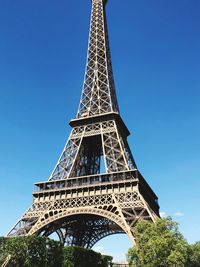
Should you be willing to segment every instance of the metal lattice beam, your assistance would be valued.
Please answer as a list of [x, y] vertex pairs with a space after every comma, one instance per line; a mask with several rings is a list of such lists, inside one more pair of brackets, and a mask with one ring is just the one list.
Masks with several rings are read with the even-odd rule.
[[111, 62], [111, 57], [110, 53], [106, 21], [104, 9], [104, 5], [102, 0], [92, 0], [92, 9], [89, 40], [88, 53], [84, 83], [78, 112], [77, 117], [86, 117], [112, 112], [119, 112], [119, 110], [116, 96]]
[[134, 229], [139, 220], [149, 220], [153, 222], [159, 217], [159, 207], [157, 201], [157, 197], [138, 170], [129, 146], [127, 140], [129, 132], [120, 116], [115, 92], [105, 13], [105, 0], [92, 0], [92, 8], [88, 54], [84, 84], [77, 116], [70, 124], [73, 128], [62, 153], [48, 181], [36, 184], [36, 188], [33, 194], [33, 204], [24, 214], [8, 234], [8, 237], [30, 235], [39, 235], [48, 236], [55, 232], [63, 244], [81, 246], [90, 248], [101, 239], [111, 234], [126, 233], [135, 244], [135, 238]]

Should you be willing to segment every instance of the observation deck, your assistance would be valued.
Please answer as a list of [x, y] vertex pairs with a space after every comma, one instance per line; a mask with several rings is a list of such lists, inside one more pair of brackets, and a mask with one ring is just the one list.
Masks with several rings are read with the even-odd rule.
[[86, 176], [74, 177], [66, 179], [44, 182], [36, 183], [34, 189], [33, 196], [36, 202], [49, 197], [53, 197], [58, 198], [62, 195], [68, 196], [69, 198], [74, 197], [74, 194], [78, 195], [79, 192], [88, 194], [96, 192], [106, 193], [110, 190], [114, 192], [114, 190], [121, 192], [126, 188], [132, 188], [132, 190], [137, 187], [144, 197], [156, 214], [158, 214], [159, 207], [158, 202], [158, 198], [139, 171], [136, 169], [131, 171], [121, 172], [106, 174], [102, 174], [90, 175]]

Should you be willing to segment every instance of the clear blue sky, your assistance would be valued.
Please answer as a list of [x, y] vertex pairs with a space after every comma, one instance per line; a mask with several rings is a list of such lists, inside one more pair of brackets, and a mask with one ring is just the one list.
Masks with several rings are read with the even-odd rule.
[[[108, 0], [107, 11], [114, 73], [121, 114], [132, 134], [128, 140], [140, 170], [159, 197], [161, 211], [179, 222], [181, 231], [190, 242], [200, 240], [199, 220], [200, 216], [200, 99], [200, 0]], [[32, 198], [31, 194], [34, 182], [47, 180], [70, 133], [69, 120], [75, 117], [82, 87], [86, 56], [91, 0], [41, 0], [23, 0], [0, 1], [0, 118], [1, 123], [0, 140], [0, 208], [1, 212], [0, 235], [4, 235], [31, 204]], [[113, 254], [117, 258], [123, 258], [123, 254], [130, 245], [127, 238], [112, 236], [96, 245], [103, 248], [104, 252]]]

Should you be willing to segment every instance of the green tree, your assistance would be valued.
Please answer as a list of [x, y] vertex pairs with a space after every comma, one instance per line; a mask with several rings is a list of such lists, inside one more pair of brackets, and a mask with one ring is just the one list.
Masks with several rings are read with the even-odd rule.
[[42, 237], [32, 236], [28, 236], [30, 237], [26, 237], [24, 241], [27, 249], [27, 253], [25, 261], [25, 266], [29, 267], [36, 266], [46, 266], [44, 265], [48, 262], [47, 261], [46, 257], [47, 251], [46, 243], [48, 239]]
[[101, 255], [101, 263], [100, 267], [104, 267], [111, 266], [113, 258], [112, 256], [105, 255]]
[[6, 242], [5, 238], [4, 237], [0, 237], [0, 266], [1, 266], [7, 255], [6, 254], [5, 246]]
[[[46, 245], [47, 249], [46, 256], [47, 266], [50, 267], [59, 267], [63, 266], [64, 256], [63, 244], [62, 244], [59, 242], [55, 241], [51, 239], [46, 239]], [[38, 266], [42, 266], [44, 265], [40, 265]]]
[[64, 267], [107, 267], [112, 261], [112, 257], [103, 255], [92, 250], [81, 248], [83, 247], [65, 247], [64, 250]]
[[136, 246], [128, 251], [128, 261], [130, 266], [139, 267], [188, 267], [189, 245], [179, 231], [177, 223], [172, 221], [171, 218], [167, 218], [163, 219], [158, 219], [155, 224], [150, 222], [145, 221], [141, 221], [136, 227], [135, 233], [137, 242]]
[[200, 242], [196, 242], [195, 244], [191, 245], [190, 244], [189, 253], [189, 260], [188, 267], [200, 267]]
[[12, 255], [9, 263], [9, 267], [47, 267], [45, 266], [52, 267], [62, 267], [63, 263], [63, 247], [61, 243], [44, 237], [28, 236], [29, 237], [4, 238], [5, 243], [3, 247], [4, 251], [4, 255]]
[[20, 237], [22, 238], [10, 238], [6, 239], [6, 244], [5, 246], [6, 254], [11, 255], [11, 259], [9, 263], [9, 266], [12, 267], [25, 267], [26, 265], [26, 259], [28, 255], [27, 250], [26, 241], [25, 237]]
[[81, 247], [65, 247], [59, 242], [50, 239], [45, 237], [29, 236], [28, 237], [0, 238], [0, 267], [8, 255], [12, 256], [9, 262], [9, 267], [64, 267], [107, 267], [112, 261], [112, 257], [100, 254], [92, 250], [85, 249]]

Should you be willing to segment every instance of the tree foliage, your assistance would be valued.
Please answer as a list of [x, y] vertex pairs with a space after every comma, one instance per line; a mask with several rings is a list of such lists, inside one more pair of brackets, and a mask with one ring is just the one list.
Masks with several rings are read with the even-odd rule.
[[2, 265], [2, 263], [6, 256], [6, 252], [5, 247], [6, 242], [5, 238], [1, 237], [0, 238], [0, 265]]
[[39, 267], [44, 266], [53, 267], [58, 266], [56, 267], [61, 267], [63, 263], [63, 248], [60, 242], [59, 242], [42, 237], [30, 236], [29, 237], [7, 238], [1, 238], [2, 242], [0, 240], [0, 258], [2, 263], [6, 256], [10, 255], [11, 257], [9, 263], [9, 267]]
[[112, 257], [108, 256], [102, 255], [99, 253], [95, 252], [92, 250], [88, 250], [81, 247], [65, 247], [64, 250], [64, 267], [90, 267], [88, 266], [95, 267], [107, 267], [109, 263], [113, 262], [112, 261]]
[[200, 267], [200, 243], [196, 243], [195, 245], [189, 245], [180, 232], [179, 232], [177, 223], [172, 221], [171, 218], [163, 218], [165, 219], [160, 219], [154, 224], [150, 222], [145, 221], [141, 221], [136, 227], [135, 231], [137, 244], [134, 248], [128, 251], [128, 261], [130, 266], [139, 267], [174, 267], [172, 266], [181, 267]]
[[112, 257], [103, 255], [99, 253], [79, 247], [65, 247], [59, 242], [43, 237], [30, 236], [28, 237], [6, 238], [0, 238], [0, 267], [8, 255], [12, 256], [9, 262], [9, 267], [74, 267], [107, 267], [112, 261]]
[[190, 244], [189, 251], [189, 260], [188, 267], [200, 267], [200, 242], [196, 242], [195, 244], [191, 245]]

